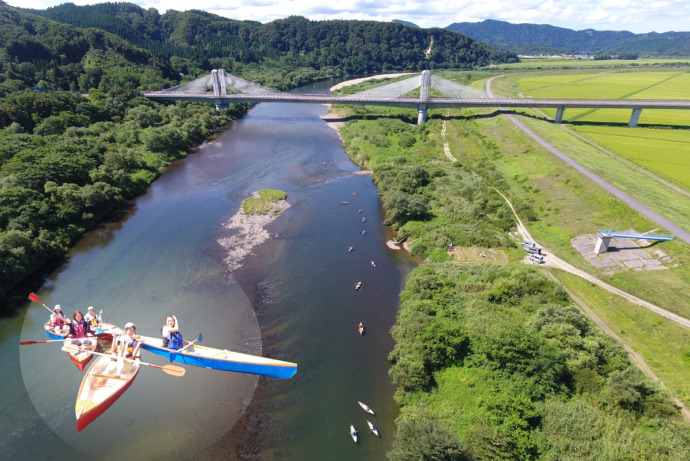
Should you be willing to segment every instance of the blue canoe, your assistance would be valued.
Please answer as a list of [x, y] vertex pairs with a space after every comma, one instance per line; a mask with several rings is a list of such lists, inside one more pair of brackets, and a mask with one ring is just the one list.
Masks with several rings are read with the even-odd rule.
[[161, 338], [142, 336], [137, 336], [142, 342], [141, 348], [167, 358], [179, 363], [217, 370], [256, 374], [275, 378], [288, 379], [295, 375], [297, 370], [297, 364], [268, 358], [202, 346], [195, 343], [190, 346], [188, 342], [184, 341], [186, 347], [181, 353], [163, 347]]

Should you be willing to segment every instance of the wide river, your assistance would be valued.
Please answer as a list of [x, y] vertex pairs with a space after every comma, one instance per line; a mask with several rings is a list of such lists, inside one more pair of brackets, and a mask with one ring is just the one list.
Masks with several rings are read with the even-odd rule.
[[[188, 157], [171, 165], [146, 193], [81, 240], [68, 255], [68, 259], [37, 291], [42, 302], [51, 307], [60, 303], [67, 314], [93, 306], [104, 311], [104, 320], [121, 325], [132, 320], [139, 334], [157, 337], [168, 313], [176, 313], [186, 340], [203, 335], [202, 345], [297, 362], [297, 375], [287, 380], [187, 367], [185, 377], [171, 376], [155, 368], [143, 367], [129, 390], [100, 417], [79, 434], [75, 425], [76, 393], [83, 376], [55, 343], [18, 346], [20, 341], [46, 339], [42, 326], [50, 313], [39, 304], [29, 302], [12, 317], [0, 319], [0, 352], [3, 374], [0, 396], [0, 458], [22, 460], [135, 459], [382, 460], [391, 445], [397, 413], [386, 357], [394, 345], [389, 332], [395, 320], [401, 287], [414, 262], [403, 252], [389, 249], [377, 191], [369, 175], [355, 175], [359, 168], [346, 157], [336, 131], [320, 119], [327, 111], [322, 105], [262, 103]], [[233, 253], [218, 243], [238, 232], [224, 227], [250, 193], [265, 188], [284, 190], [291, 206], [266, 227], [272, 238], [256, 246], [234, 271]], [[332, 81], [299, 89], [304, 93], [327, 93]], [[167, 360], [144, 351], [143, 360], [163, 366]], [[367, 418], [379, 428], [381, 439], [367, 431]], [[359, 399], [377, 411], [370, 417], [359, 408]], [[348, 434], [351, 423], [360, 432], [357, 445]], [[360, 320], [367, 326], [363, 337], [356, 330]]]

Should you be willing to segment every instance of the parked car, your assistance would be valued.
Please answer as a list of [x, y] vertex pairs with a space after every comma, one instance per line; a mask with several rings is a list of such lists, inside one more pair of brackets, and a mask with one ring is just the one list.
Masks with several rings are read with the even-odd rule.
[[525, 252], [532, 254], [537, 254], [542, 255], [543, 253], [543, 249], [535, 246], [532, 247], [528, 246], [524, 246], [523, 248]]
[[542, 264], [544, 261], [544, 255], [540, 254], [531, 254], [529, 258], [531, 262], [533, 262], [537, 264]]
[[534, 242], [528, 241], [524, 241], [520, 244], [524, 247], [537, 247], [536, 243]]

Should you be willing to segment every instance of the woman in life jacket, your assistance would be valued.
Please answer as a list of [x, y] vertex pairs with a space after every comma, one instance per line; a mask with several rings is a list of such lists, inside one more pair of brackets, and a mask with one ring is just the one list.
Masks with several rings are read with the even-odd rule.
[[92, 345], [91, 340], [86, 339], [90, 333], [89, 324], [84, 318], [82, 313], [78, 310], [75, 310], [73, 314], [72, 320], [69, 325], [69, 332], [67, 336], [71, 339], [71, 343], [76, 346], [87, 345]]
[[50, 316], [50, 327], [55, 329], [55, 332], [58, 333], [65, 325], [70, 323], [70, 320], [63, 313], [60, 304], [55, 305], [53, 312]]
[[100, 325], [102, 321], [102, 309], [99, 314], [95, 314], [94, 307], [89, 305], [87, 313], [84, 317], [89, 324], [90, 330], [100, 330]]
[[116, 371], [113, 376], [116, 377], [120, 377], [127, 360], [139, 360], [139, 355], [141, 342], [134, 337], [136, 333], [136, 327], [133, 323], [129, 322], [124, 326], [124, 333], [117, 336], [117, 337], [113, 342], [111, 350], [111, 362], [108, 366], [105, 372], [108, 373], [112, 370], [112, 364], [116, 362]]
[[181, 349], [184, 345], [182, 336], [179, 330], [179, 324], [175, 315], [168, 315], [166, 319], [166, 325], [162, 326], [163, 346], [172, 350], [176, 350]]

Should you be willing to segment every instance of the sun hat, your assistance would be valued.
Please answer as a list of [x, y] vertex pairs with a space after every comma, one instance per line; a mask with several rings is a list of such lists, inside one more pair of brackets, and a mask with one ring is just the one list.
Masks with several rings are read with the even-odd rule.
[[86, 309], [89, 310], [94, 310], [94, 307], [92, 306], [90, 306]]
[[127, 329], [132, 327], [136, 328], [135, 324], [131, 322], [127, 322], [129, 323], [126, 323], [124, 328]]
[[54, 310], [61, 310], [61, 306], [58, 304], [56, 304], [54, 308]]

